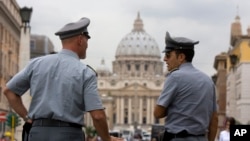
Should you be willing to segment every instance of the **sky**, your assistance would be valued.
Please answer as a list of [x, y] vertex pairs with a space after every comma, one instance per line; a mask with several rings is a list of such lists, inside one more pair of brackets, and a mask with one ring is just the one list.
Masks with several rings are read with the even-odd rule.
[[[230, 46], [230, 33], [231, 25], [235, 20], [236, 15], [240, 15], [243, 34], [247, 34], [247, 29], [250, 24], [250, 0], [106, 0], [108, 1], [100, 0], [16, 0], [20, 7], [32, 7], [33, 10], [30, 24], [31, 28], [31, 34], [44, 35], [49, 37], [55, 47], [55, 51], [60, 51], [62, 48], [60, 39], [53, 34], [68, 23], [77, 21], [84, 16], [91, 20], [88, 30], [92, 38], [88, 41], [87, 58], [82, 61], [96, 69], [100, 64], [102, 59], [105, 59], [105, 63], [110, 70], [112, 70], [112, 63], [115, 59], [116, 50], [122, 38], [132, 31], [134, 22], [137, 17], [137, 13], [140, 12], [140, 16], [144, 24], [144, 29], [148, 34], [154, 38], [157, 43], [160, 50], [163, 50], [165, 46], [165, 36], [167, 31], [174, 37], [180, 36], [189, 38], [201, 42], [195, 48], [195, 56], [193, 60], [193, 65], [210, 76], [214, 75], [216, 71], [213, 66], [215, 56], [223, 52], [227, 52]], [[161, 54], [163, 59], [163, 54]]]

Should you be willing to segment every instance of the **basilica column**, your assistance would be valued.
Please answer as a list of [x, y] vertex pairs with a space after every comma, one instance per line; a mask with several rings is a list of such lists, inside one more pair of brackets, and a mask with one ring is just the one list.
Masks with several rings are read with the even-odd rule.
[[146, 105], [148, 110], [146, 110], [147, 115], [146, 118], [146, 123], [149, 124], [150, 124], [151, 115], [153, 115], [153, 111], [152, 111], [151, 107], [153, 107], [153, 105], [151, 105], [150, 99], [152, 98], [147, 98], [147, 100]]
[[132, 106], [131, 108], [132, 103], [132, 99], [130, 96], [128, 99], [128, 105], [129, 103], [128, 108], [128, 123], [131, 124], [132, 124], [132, 113], [131, 115], [132, 111]]
[[118, 124], [122, 123], [120, 121], [120, 105], [119, 107], [120, 103], [120, 97], [118, 97], [120, 96], [116, 97], [116, 121], [117, 119], [116, 123]]
[[121, 104], [120, 108], [121, 106], [120, 112], [120, 116], [121, 114], [120, 119], [121, 122], [119, 123], [124, 124], [124, 97], [120, 97], [120, 103], [121, 101], [120, 105]]
[[139, 124], [140, 124], [144, 123], [142, 122], [142, 118], [143, 114], [142, 116], [143, 112], [143, 108], [141, 107], [143, 107], [142, 103], [143, 103], [142, 99], [143, 101], [142, 97], [139, 97]]
[[151, 106], [152, 104], [151, 109], [152, 113], [150, 117], [151, 117], [151, 122], [153, 125], [154, 121], [154, 117], [153, 113], [155, 105], [155, 101], [154, 97], [152, 97], [150, 98], [151, 102]]
[[134, 114], [133, 121], [134, 130], [137, 130], [137, 128], [139, 121], [139, 102], [138, 97], [139, 99], [137, 91], [138, 84], [136, 83], [134, 83], [134, 92], [133, 107], [134, 105], [133, 114]]

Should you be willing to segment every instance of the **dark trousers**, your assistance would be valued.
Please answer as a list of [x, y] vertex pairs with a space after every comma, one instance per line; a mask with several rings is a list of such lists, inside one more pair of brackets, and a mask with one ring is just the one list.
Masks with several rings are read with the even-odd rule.
[[32, 126], [29, 133], [28, 137], [28, 141], [85, 141], [85, 138], [84, 133], [82, 130], [82, 125], [77, 124], [73, 123], [66, 122], [58, 120], [50, 119], [37, 119], [33, 121]]
[[175, 134], [167, 132], [168, 131], [165, 131], [163, 137], [161, 141], [171, 141], [173, 139], [179, 138], [183, 138], [196, 137], [194, 138], [201, 137], [205, 137], [205, 134], [196, 135], [190, 134], [185, 131], [183, 131], [179, 133]]
[[84, 133], [83, 132], [81, 128], [71, 127], [56, 127], [38, 126], [34, 126], [36, 127], [32, 127], [29, 134], [29, 140], [27, 141], [85, 141]]

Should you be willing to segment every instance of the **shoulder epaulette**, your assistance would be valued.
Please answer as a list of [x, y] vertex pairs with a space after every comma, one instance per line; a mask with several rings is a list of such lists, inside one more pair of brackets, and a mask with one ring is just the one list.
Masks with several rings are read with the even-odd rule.
[[97, 78], [98, 76], [97, 72], [91, 67], [91, 66], [87, 65], [87, 67], [91, 69], [96, 75]]

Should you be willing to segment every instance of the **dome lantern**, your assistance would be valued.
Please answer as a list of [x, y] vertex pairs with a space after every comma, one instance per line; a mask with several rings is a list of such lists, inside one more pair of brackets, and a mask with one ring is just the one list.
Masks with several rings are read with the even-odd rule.
[[143, 22], [140, 18], [140, 14], [138, 11], [137, 18], [134, 23], [134, 29], [131, 31], [135, 32], [138, 31], [136, 32], [144, 31], [143, 26]]

